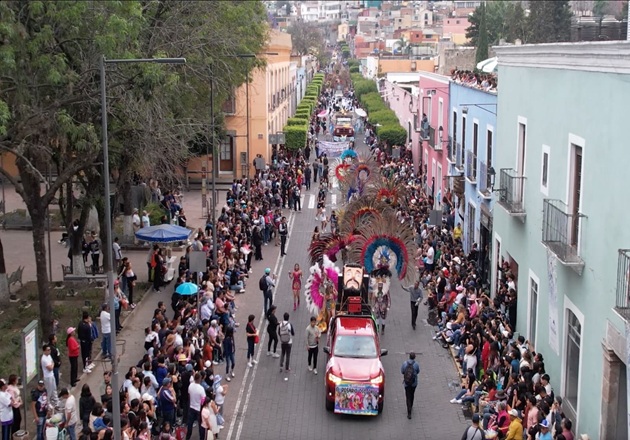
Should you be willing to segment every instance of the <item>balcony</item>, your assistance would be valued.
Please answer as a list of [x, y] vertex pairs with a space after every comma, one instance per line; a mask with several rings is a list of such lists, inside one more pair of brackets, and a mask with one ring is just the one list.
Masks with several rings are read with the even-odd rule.
[[543, 221], [542, 242], [550, 251], [554, 253], [562, 264], [571, 268], [581, 275], [584, 265], [584, 263], [578, 253], [578, 244], [580, 232], [580, 219], [581, 215], [570, 213], [570, 209], [561, 200], [543, 199]]
[[479, 161], [478, 190], [482, 197], [486, 199], [491, 198], [492, 192], [491, 183], [491, 179], [488, 170], [487, 163], [483, 161]]
[[421, 128], [420, 133], [421, 138], [423, 141], [427, 141], [429, 142], [432, 146], [435, 140], [435, 130], [433, 127], [429, 126], [425, 126], [424, 128]]
[[456, 153], [456, 145], [452, 137], [450, 135], [448, 139], [447, 150], [447, 158], [451, 163], [455, 163]]
[[471, 184], [476, 184], [477, 180], [477, 158], [475, 154], [474, 154], [472, 150], [466, 150], [466, 178]]
[[462, 145], [459, 143], [456, 144], [455, 153], [455, 167], [459, 172], [463, 172], [464, 169], [463, 162], [464, 164], [463, 155], [464, 154]]
[[500, 169], [499, 189], [497, 190], [499, 193], [499, 204], [512, 216], [524, 219], [526, 215], [523, 202], [524, 183], [525, 177], [520, 175], [513, 169]]
[[615, 310], [623, 317], [627, 320], [630, 320], [630, 249], [620, 249], [618, 259], [617, 283], [616, 296], [616, 305]]

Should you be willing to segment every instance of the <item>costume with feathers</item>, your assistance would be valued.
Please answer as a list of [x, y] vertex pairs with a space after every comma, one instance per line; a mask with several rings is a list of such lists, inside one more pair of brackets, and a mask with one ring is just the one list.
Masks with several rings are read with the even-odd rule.
[[317, 316], [317, 325], [322, 332], [326, 332], [329, 320], [334, 314], [337, 297], [337, 288], [340, 272], [338, 268], [324, 255], [321, 263], [314, 264], [310, 269], [310, 275], [307, 280], [304, 293], [308, 310], [313, 314]]

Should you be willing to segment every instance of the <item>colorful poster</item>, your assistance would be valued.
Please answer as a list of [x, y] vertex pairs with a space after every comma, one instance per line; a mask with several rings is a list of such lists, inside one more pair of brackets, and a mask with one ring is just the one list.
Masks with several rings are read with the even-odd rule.
[[559, 334], [557, 284], [557, 259], [556, 255], [548, 249], [547, 254], [548, 279], [549, 283], [549, 333], [549, 345], [556, 354], [559, 355]]
[[378, 386], [367, 384], [341, 383], [336, 386], [335, 391], [335, 402], [334, 413], [360, 415], [378, 415], [378, 402], [379, 390]]
[[335, 158], [341, 156], [342, 152], [349, 148], [349, 142], [339, 142], [319, 141], [318, 145], [319, 147], [319, 152], [320, 156], [325, 153], [328, 158]]

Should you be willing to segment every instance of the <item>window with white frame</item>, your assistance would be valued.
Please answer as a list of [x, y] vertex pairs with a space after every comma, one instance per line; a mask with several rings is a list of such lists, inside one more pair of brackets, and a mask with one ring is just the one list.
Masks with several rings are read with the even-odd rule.
[[546, 196], [548, 196], [549, 182], [549, 167], [550, 151], [550, 147], [546, 145], [542, 146], [541, 171], [541, 183], [540, 181], [541, 188], [541, 192]]
[[580, 362], [581, 342], [581, 337], [582, 327], [578, 318], [571, 309], [566, 309], [566, 352], [564, 396], [566, 402], [570, 404], [573, 410], [577, 410], [578, 406]]
[[531, 344], [534, 348], [536, 343], [537, 325], [538, 296], [539, 290], [538, 280], [531, 276], [530, 275], [529, 284], [529, 309], [529, 330], [528, 339]]

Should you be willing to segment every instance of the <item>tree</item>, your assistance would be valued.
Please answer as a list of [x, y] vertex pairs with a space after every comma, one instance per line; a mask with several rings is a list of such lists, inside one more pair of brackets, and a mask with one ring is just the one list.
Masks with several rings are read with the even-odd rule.
[[546, 0], [542, 1], [530, 2], [530, 14], [528, 18], [529, 29], [532, 30], [528, 43], [544, 43], [563, 42], [570, 41], [570, 35], [572, 14], [568, 0], [558, 0], [550, 1]]
[[478, 63], [487, 59], [488, 59], [488, 39], [486, 19], [485, 2], [480, 5], [481, 10], [480, 13], [480, 17], [479, 32], [477, 49], [476, 54], [476, 62]]
[[293, 52], [299, 55], [305, 55], [314, 52], [320, 53], [324, 51], [324, 36], [322, 30], [315, 24], [311, 22], [299, 22], [291, 25], [286, 31], [291, 35]]
[[470, 40], [470, 44], [476, 47], [479, 45], [480, 27], [482, 19], [482, 15], [485, 16], [486, 33], [489, 46], [498, 44], [501, 39], [511, 42], [518, 38], [524, 41], [526, 33], [527, 25], [525, 13], [520, 2], [516, 2], [500, 0], [499, 1], [487, 2], [482, 3], [469, 17], [470, 26], [466, 30], [466, 37]]
[[520, 2], [510, 2], [506, 10], [506, 13], [504, 18], [505, 28], [505, 33], [503, 37], [508, 42], [515, 42], [518, 38], [523, 43], [527, 42], [528, 36], [527, 18], [524, 10]]

